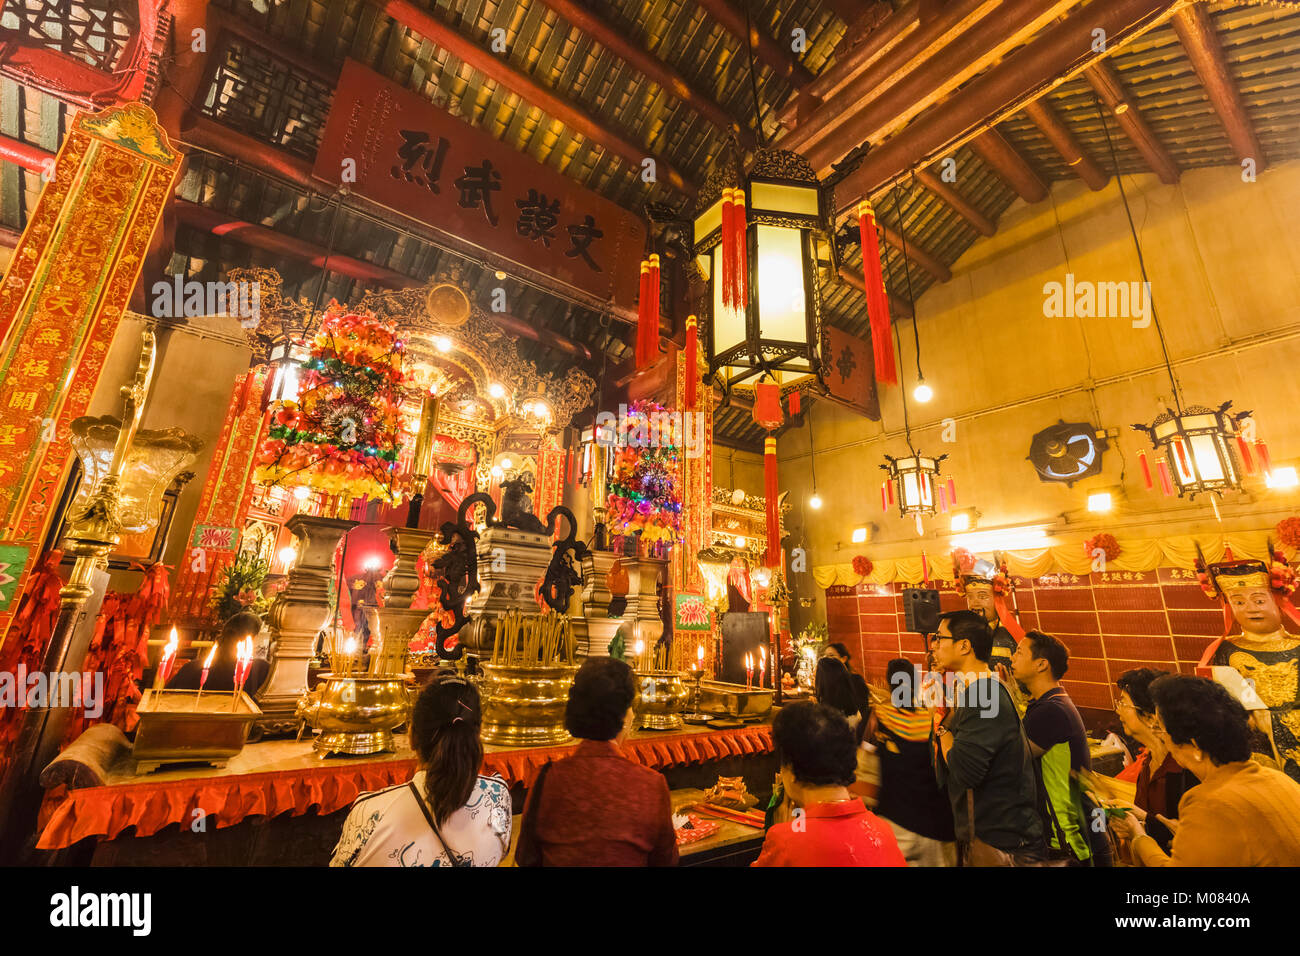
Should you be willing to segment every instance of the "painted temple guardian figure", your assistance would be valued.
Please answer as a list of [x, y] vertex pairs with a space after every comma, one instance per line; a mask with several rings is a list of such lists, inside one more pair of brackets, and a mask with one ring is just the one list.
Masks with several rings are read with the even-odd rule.
[[[1197, 573], [1204, 591], [1224, 605], [1225, 635], [1207, 647], [1196, 672], [1225, 684], [1251, 712], [1252, 721], [1259, 732], [1255, 758], [1265, 764], [1273, 762], [1291, 778], [1300, 782], [1300, 638], [1286, 629], [1286, 622], [1300, 629], [1300, 615], [1290, 598], [1297, 585], [1296, 573], [1269, 544], [1270, 561], [1233, 560], [1230, 550], [1223, 562], [1207, 565], [1198, 558]], [[1241, 632], [1230, 634], [1234, 620]]]
[[1010, 665], [1011, 658], [1024, 634], [1011, 603], [1015, 585], [1004, 560], [995, 554], [995, 561], [979, 558], [966, 549], [958, 549], [953, 552], [954, 576], [962, 588], [968, 608], [982, 616], [994, 635], [993, 648], [989, 663], [1005, 683], [1011, 682]]

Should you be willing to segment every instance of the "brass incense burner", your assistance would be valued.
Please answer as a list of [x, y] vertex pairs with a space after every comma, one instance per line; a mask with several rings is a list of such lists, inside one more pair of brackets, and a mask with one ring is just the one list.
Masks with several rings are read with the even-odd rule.
[[363, 755], [395, 750], [393, 731], [408, 720], [411, 702], [405, 678], [401, 675], [361, 676], [345, 676], [329, 674], [316, 689], [308, 693], [300, 702], [297, 717], [319, 730], [313, 747], [321, 758], [334, 753]]
[[485, 696], [482, 732], [482, 738], [486, 743], [513, 746], [536, 746], [569, 743], [572, 739], [564, 727], [565, 709], [577, 666], [568, 664], [483, 664]]
[[646, 672], [638, 671], [636, 675], [639, 691], [634, 707], [638, 726], [643, 729], [660, 730], [675, 730], [683, 727], [681, 712], [689, 695], [680, 673], [674, 670], [656, 670]]

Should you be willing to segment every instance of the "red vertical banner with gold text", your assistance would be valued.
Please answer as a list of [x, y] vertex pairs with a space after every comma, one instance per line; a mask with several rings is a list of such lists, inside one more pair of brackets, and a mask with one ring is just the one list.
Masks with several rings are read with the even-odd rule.
[[193, 623], [203, 622], [211, 616], [207, 601], [211, 587], [224, 566], [233, 562], [254, 492], [252, 477], [257, 450], [265, 436], [268, 416], [262, 411], [261, 400], [266, 378], [270, 371], [267, 366], [259, 366], [236, 378], [232, 395], [204, 485], [183, 556], [178, 561], [172, 588], [171, 613], [173, 619]]
[[0, 534], [0, 635], [5, 631], [28, 571], [56, 513], [60, 495], [73, 463], [69, 423], [85, 414], [154, 232], [183, 163], [148, 107], [132, 102], [120, 108], [77, 116], [62, 145], [51, 175], [19, 241], [0, 287]]

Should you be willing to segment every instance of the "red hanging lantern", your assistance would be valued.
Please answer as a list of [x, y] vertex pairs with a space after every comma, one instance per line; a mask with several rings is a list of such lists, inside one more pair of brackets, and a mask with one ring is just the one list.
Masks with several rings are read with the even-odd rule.
[[876, 379], [882, 384], [895, 386], [898, 382], [887, 297], [881, 265], [874, 210], [869, 202], [863, 201], [858, 204], [858, 212], [863, 260], [864, 279], [874, 357]]
[[758, 425], [768, 431], [778, 428], [784, 422], [784, 416], [781, 408], [779, 387], [768, 379], [755, 385], [755, 400], [752, 413], [753, 419]]

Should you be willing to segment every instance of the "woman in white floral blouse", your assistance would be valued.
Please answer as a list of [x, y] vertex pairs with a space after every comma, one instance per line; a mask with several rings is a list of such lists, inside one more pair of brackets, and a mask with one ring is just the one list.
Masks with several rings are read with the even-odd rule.
[[412, 711], [410, 740], [419, 760], [419, 769], [409, 783], [362, 795], [353, 803], [331, 861], [332, 866], [498, 866], [508, 850], [511, 836], [511, 801], [508, 787], [502, 777], [479, 775], [484, 753], [480, 737], [481, 710], [478, 689], [461, 678], [450, 676], [435, 679], [421, 694]]

